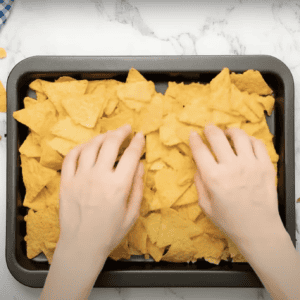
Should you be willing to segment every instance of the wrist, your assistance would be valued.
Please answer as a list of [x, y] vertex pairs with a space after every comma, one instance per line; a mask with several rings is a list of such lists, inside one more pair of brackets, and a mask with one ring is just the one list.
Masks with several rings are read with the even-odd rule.
[[92, 266], [95, 271], [98, 271], [98, 269], [101, 269], [105, 262], [107, 257], [106, 253], [99, 251], [95, 251], [87, 246], [86, 244], [74, 240], [70, 242], [66, 242], [63, 240], [59, 240], [55, 252], [56, 256], [61, 260], [65, 261], [69, 263], [80, 264], [88, 267]]
[[282, 224], [277, 224], [279, 225], [268, 229], [264, 229], [260, 232], [255, 234], [255, 236], [251, 237], [246, 236], [242, 238], [238, 239], [234, 241], [244, 256], [248, 256], [260, 254], [262, 251], [266, 251], [267, 249], [280, 248], [292, 243], [291, 239], [289, 235]]

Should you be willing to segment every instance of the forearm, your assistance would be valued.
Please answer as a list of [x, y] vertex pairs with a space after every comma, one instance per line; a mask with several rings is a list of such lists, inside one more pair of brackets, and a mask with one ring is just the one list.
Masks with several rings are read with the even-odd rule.
[[290, 237], [283, 227], [279, 227], [278, 229], [265, 236], [265, 238], [260, 238], [256, 243], [240, 245], [239, 246], [241, 252], [254, 270], [270, 294], [273, 299], [288, 300], [300, 299], [300, 255], [294, 247]]
[[87, 252], [70, 245], [66, 246], [58, 243], [44, 288], [41, 295], [41, 300], [48, 299], [73, 299], [87, 299], [99, 274], [102, 269], [106, 259], [105, 255], [101, 258], [92, 257], [86, 254]]

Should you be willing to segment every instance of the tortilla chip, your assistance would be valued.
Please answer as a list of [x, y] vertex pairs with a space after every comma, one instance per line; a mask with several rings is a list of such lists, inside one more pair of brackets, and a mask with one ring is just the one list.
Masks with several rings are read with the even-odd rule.
[[227, 235], [221, 230], [207, 217], [201, 219], [196, 221], [196, 223], [203, 231], [204, 232], [216, 238], [222, 239], [226, 239], [227, 237]]
[[119, 85], [117, 90], [117, 94], [120, 100], [124, 101], [131, 100], [145, 102], [150, 102], [151, 99], [154, 94], [155, 90], [155, 86], [153, 82], [151, 81], [138, 81], [140, 82], [135, 82], [127, 83], [123, 85]]
[[0, 59], [2, 59], [6, 57], [7, 55], [6, 50], [4, 48], [0, 48]]
[[164, 247], [160, 248], [159, 248], [154, 244], [149, 240], [151, 239], [147, 239], [147, 250], [153, 259], [157, 262], [159, 262], [161, 259], [163, 255], [165, 249]]
[[34, 213], [32, 209], [29, 210], [28, 215], [24, 219], [26, 222], [27, 234], [24, 239], [25, 239], [27, 246], [27, 257], [31, 259], [35, 257], [42, 252], [43, 247], [43, 243], [49, 242], [52, 243], [57, 243], [59, 238], [60, 231], [59, 222], [59, 215], [58, 208], [50, 206], [44, 209]]
[[7, 110], [7, 109], [6, 92], [4, 87], [1, 81], [0, 82], [0, 112], [6, 112]]
[[160, 230], [159, 231], [156, 245], [160, 248], [173, 244], [176, 240], [180, 240], [184, 237], [188, 237], [190, 238], [194, 237], [203, 233], [203, 230], [191, 221], [181, 217], [177, 211], [171, 208], [162, 208], [161, 211], [162, 218]]
[[44, 102], [39, 102], [33, 105], [28, 108], [22, 109], [18, 111], [13, 112], [13, 116], [16, 120], [25, 125], [38, 134], [44, 136], [48, 134], [52, 127], [57, 121], [56, 113], [53, 105], [49, 100]]
[[220, 260], [219, 260], [226, 246], [223, 240], [217, 239], [213, 237], [211, 237], [207, 234], [205, 233], [203, 234], [198, 236], [192, 239], [194, 246], [197, 250], [197, 252], [194, 256], [195, 259], [203, 258], [206, 260], [210, 260], [213, 264], [215, 260], [211, 260], [213, 259], [217, 259], [215, 264], [218, 264]]
[[80, 124], [88, 128], [94, 128], [99, 117], [102, 117], [105, 104], [106, 104], [105, 87], [103, 87], [103, 94], [94, 94], [78, 95], [66, 97], [62, 100], [62, 105], [66, 111], [72, 119], [75, 124]]
[[40, 157], [42, 152], [41, 146], [40, 145], [35, 143], [33, 139], [33, 135], [34, 134], [30, 133], [19, 149], [19, 152], [22, 154], [27, 156], [28, 157]]
[[137, 250], [141, 252], [142, 254], [146, 254], [147, 252], [147, 243], [146, 245], [147, 237], [147, 233], [142, 221], [142, 217], [139, 217], [134, 226], [129, 233], [128, 238], [129, 244]]
[[273, 93], [272, 89], [268, 86], [264, 79], [259, 71], [252, 70], [248, 70], [241, 74], [236, 74], [233, 72], [230, 76], [231, 82], [235, 84], [237, 88], [241, 91], [246, 91], [251, 94], [252, 93], [256, 93], [260, 95], [269, 95]]
[[30, 107], [35, 105], [37, 102], [37, 100], [30, 97], [25, 97], [23, 101], [25, 109], [26, 108], [30, 108]]
[[79, 144], [87, 142], [99, 134], [95, 130], [88, 128], [87, 128], [79, 124], [75, 124], [70, 117], [66, 117], [66, 118], [59, 121], [52, 127], [51, 132], [55, 136], [69, 140]]
[[178, 178], [182, 175], [178, 172], [169, 168], [167, 169], [162, 169], [156, 172], [155, 177], [155, 185], [157, 190], [156, 194], [158, 197], [161, 203], [162, 207], [171, 207], [188, 188], [189, 188], [190, 184], [187, 184], [180, 186], [177, 184]]
[[140, 72], [133, 68], [131, 68], [128, 73], [127, 80], [126, 78], [126, 83], [133, 83], [137, 82], [146, 81], [146, 79], [142, 76]]
[[51, 169], [45, 167], [40, 164], [37, 160], [33, 158], [29, 158], [24, 155], [20, 155], [21, 157], [21, 163], [23, 179], [26, 190], [25, 201], [31, 202], [38, 194], [55, 176], [57, 172]]
[[55, 137], [55, 138], [49, 141], [48, 142], [48, 143], [51, 147], [62, 155], [65, 156], [69, 153], [68, 152], [78, 145], [78, 144], [72, 141], [64, 139], [64, 138]]
[[55, 79], [55, 82], [66, 82], [71, 81], [75, 81], [77, 80], [69, 76], [61, 76], [63, 77], [59, 77], [56, 81]]
[[194, 183], [178, 198], [178, 200], [172, 205], [175, 206], [180, 206], [194, 203], [198, 202], [198, 196], [196, 187]]
[[48, 138], [41, 141], [41, 155], [40, 164], [48, 168], [56, 170], [61, 170], [63, 161], [63, 157], [55, 150], [51, 147], [49, 143], [54, 137], [54, 135], [52, 139]]
[[151, 243], [155, 244], [157, 242], [158, 234], [161, 224], [161, 215], [162, 214], [153, 212], [147, 218], [143, 218], [142, 220], [146, 230], [148, 236], [149, 236]]
[[171, 246], [168, 251], [162, 258], [163, 261], [176, 262], [188, 262], [192, 261], [195, 255], [196, 255], [198, 251], [194, 246], [194, 244], [189, 237], [184, 237], [182, 238], [184, 239], [175, 241]]
[[151, 102], [143, 107], [140, 112], [140, 113], [136, 115], [133, 126], [134, 131], [137, 132], [141, 132], [145, 135], [151, 132], [158, 130], [162, 123], [162, 107], [163, 103], [162, 100], [163, 96], [161, 94], [157, 93], [153, 98]]

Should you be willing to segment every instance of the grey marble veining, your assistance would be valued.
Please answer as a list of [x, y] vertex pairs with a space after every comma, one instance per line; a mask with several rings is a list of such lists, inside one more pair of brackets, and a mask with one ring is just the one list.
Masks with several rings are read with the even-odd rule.
[[[300, 108], [299, 104], [300, 62], [300, 4], [296, 1], [223, 1], [140, 1], [118, 0], [109, 1], [95, 0], [68, 1], [60, 0], [22, 0], [16, 1], [8, 21], [0, 32], [0, 47], [7, 49], [7, 58], [0, 60], [0, 80], [6, 84], [9, 73], [18, 62], [27, 57], [35, 55], [205, 55], [210, 54], [221, 55], [266, 54], [274, 56], [283, 61], [291, 70], [295, 83], [295, 109], [296, 199], [300, 197], [299, 182], [300, 137], [299, 124]], [[234, 288], [191, 288], [115, 289], [94, 289], [89, 299], [182, 299], [186, 300], [201, 299], [272, 299], [264, 289]], [[11, 276], [6, 266], [5, 255], [6, 171], [6, 114], [0, 112], [0, 134], [3, 138], [0, 142], [0, 239], [1, 250], [0, 261], [0, 295], [6, 295], [5, 299], [37, 299], [41, 291], [24, 287]], [[296, 204], [297, 240], [299, 240], [300, 204]], [[299, 243], [296, 248], [299, 252]]]

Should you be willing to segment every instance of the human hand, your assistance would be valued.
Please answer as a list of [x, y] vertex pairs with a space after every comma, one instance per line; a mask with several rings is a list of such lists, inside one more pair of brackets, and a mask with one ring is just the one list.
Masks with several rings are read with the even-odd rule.
[[93, 255], [103, 253], [107, 256], [121, 241], [138, 217], [143, 193], [143, 164], [139, 162], [145, 142], [144, 136], [140, 133], [136, 134], [128, 147], [124, 152], [116, 168], [114, 167], [120, 146], [131, 131], [130, 125], [125, 125], [117, 130], [108, 132], [95, 137], [92, 141], [78, 146], [69, 152], [65, 158], [63, 164], [61, 176], [60, 199], [60, 210], [59, 214], [61, 227], [59, 244], [81, 246], [87, 249], [85, 253]]
[[[195, 183], [199, 197], [199, 204], [210, 219], [238, 244], [248, 241], [251, 243], [261, 235], [271, 232], [275, 229], [283, 227], [278, 210], [277, 193], [275, 183], [276, 173], [270, 159], [266, 148], [262, 141], [247, 135], [243, 130], [235, 128], [226, 129], [225, 133], [219, 128], [213, 125], [205, 128], [204, 132], [218, 161], [218, 163], [197, 133], [193, 132], [190, 137], [190, 144], [194, 159], [198, 169], [195, 175]], [[233, 151], [225, 135], [231, 136], [237, 155]]]

